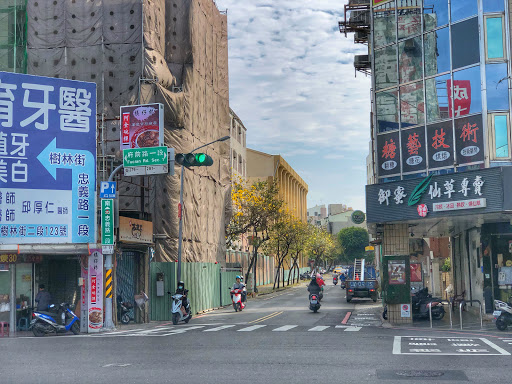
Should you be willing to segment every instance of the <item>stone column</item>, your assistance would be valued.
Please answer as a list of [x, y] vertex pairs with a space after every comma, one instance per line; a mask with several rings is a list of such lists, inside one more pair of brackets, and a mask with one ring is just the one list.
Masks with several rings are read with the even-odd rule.
[[[409, 243], [408, 224], [384, 224], [383, 241], [383, 257], [397, 255], [409, 255]], [[412, 312], [410, 318], [401, 318], [401, 308], [399, 304], [388, 304], [388, 319], [391, 324], [399, 324], [412, 323]], [[409, 306], [412, 304], [409, 298]], [[405, 304], [407, 303], [400, 303]]]

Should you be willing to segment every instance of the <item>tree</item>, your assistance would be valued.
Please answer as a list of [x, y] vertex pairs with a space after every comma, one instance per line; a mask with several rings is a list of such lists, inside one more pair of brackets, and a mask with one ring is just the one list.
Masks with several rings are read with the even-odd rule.
[[[270, 183], [265, 181], [259, 181], [249, 186], [240, 179], [233, 181], [232, 192], [233, 215], [228, 226], [226, 234], [228, 246], [243, 234], [252, 233], [250, 242], [253, 248], [251, 257], [245, 278], [247, 282], [249, 272], [257, 261], [258, 252], [262, 245], [270, 239], [270, 232], [273, 226], [278, 220], [283, 211], [283, 200], [279, 199], [277, 182]], [[253, 276], [254, 288], [256, 288], [256, 276]]]
[[369, 245], [369, 237], [368, 232], [364, 228], [354, 227], [348, 227], [343, 229], [339, 232], [337, 236], [338, 242], [342, 250], [342, 259], [346, 262], [353, 263], [355, 259], [362, 258], [366, 258], [371, 259], [365, 253], [365, 247]]
[[298, 283], [299, 281], [300, 269], [298, 263], [299, 258], [306, 250], [308, 242], [309, 230], [308, 224], [301, 221], [297, 219], [295, 219], [294, 231], [295, 241], [292, 243], [290, 251], [291, 264], [291, 268], [288, 281], [288, 286], [290, 282], [290, 276], [292, 276], [292, 271], [295, 270], [297, 271], [296, 276]]
[[336, 250], [336, 243], [334, 237], [324, 230], [325, 229], [318, 228], [310, 224], [308, 232], [309, 232], [308, 238], [307, 240], [306, 251], [310, 258], [314, 258], [314, 266], [317, 267], [321, 261], [327, 260], [332, 257]]

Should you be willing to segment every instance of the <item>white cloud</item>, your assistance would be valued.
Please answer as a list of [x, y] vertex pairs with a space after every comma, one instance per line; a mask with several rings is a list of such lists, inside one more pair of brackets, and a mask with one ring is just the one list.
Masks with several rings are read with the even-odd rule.
[[[342, 202], [360, 208], [364, 208], [364, 185], [366, 181], [365, 166], [369, 137], [370, 80], [359, 74], [354, 78], [353, 55], [366, 53], [366, 47], [354, 45], [352, 36], [345, 38], [338, 30], [338, 21], [342, 19], [344, 1], [334, 0], [253, 0], [249, 2], [236, 0], [217, 0], [218, 9], [228, 9], [228, 23], [230, 66], [230, 104], [248, 129], [248, 146], [263, 151], [282, 154], [299, 173], [309, 185], [308, 200], [310, 204]], [[349, 179], [350, 188], [345, 187]]]

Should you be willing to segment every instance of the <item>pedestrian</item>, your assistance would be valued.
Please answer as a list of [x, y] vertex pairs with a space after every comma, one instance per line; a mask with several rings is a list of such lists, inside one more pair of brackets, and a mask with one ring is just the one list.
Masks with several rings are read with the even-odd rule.
[[36, 310], [39, 311], [47, 311], [49, 306], [50, 305], [52, 300], [51, 297], [50, 293], [45, 290], [45, 285], [40, 283], [39, 287], [39, 291], [35, 299], [37, 306]]

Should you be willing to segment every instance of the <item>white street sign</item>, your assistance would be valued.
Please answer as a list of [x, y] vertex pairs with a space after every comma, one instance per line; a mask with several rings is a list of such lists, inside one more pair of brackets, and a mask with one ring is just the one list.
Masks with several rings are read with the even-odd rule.
[[481, 198], [477, 199], [465, 200], [439, 203], [433, 203], [433, 212], [459, 210], [479, 208], [486, 208], [486, 198]]

